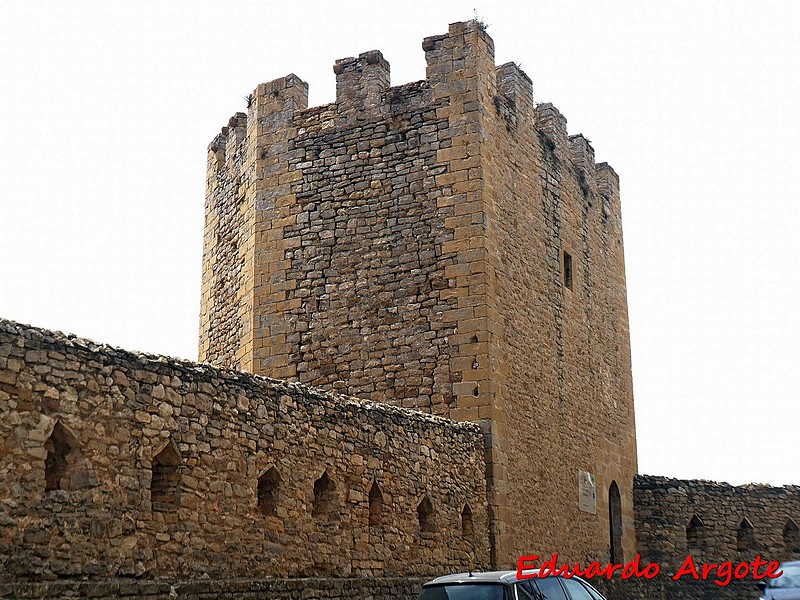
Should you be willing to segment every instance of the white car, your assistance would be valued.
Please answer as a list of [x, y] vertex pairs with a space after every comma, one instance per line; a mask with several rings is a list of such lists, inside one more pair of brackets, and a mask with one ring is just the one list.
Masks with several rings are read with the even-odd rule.
[[761, 580], [757, 585], [762, 591], [762, 600], [800, 600], [800, 561], [786, 562], [781, 564], [782, 575], [776, 579]]
[[[494, 571], [496, 572], [464, 573], [439, 577], [424, 584], [418, 600], [606, 600], [601, 594], [584, 580], [578, 577], [547, 576], [543, 578], [533, 577], [517, 578], [517, 571]], [[526, 570], [524, 575], [538, 574], [538, 570]]]

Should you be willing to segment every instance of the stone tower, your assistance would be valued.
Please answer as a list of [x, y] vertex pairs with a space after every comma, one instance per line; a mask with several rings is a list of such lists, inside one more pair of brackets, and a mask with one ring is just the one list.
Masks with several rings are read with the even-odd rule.
[[550, 104], [534, 105], [531, 81], [513, 62], [495, 67], [493, 41], [476, 21], [451, 24], [447, 34], [425, 38], [426, 80], [390, 88], [389, 65], [378, 50], [335, 61], [336, 103], [308, 109], [307, 84], [293, 74], [258, 86], [250, 98], [248, 114], [237, 113], [209, 146], [199, 360], [272, 377], [318, 385], [342, 393], [480, 423], [484, 432], [491, 548], [496, 566], [512, 566], [521, 553], [558, 554], [567, 560], [616, 560], [630, 557], [634, 550], [632, 487], [637, 465], [626, 292], [618, 179], [610, 165], [595, 164], [593, 148], [582, 135], [567, 136], [566, 119]]

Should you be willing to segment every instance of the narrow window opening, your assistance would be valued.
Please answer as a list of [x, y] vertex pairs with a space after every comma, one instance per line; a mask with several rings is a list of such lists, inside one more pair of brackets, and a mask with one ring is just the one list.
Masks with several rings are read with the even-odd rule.
[[51, 434], [45, 443], [45, 449], [47, 453], [45, 461], [45, 491], [70, 490], [70, 480], [68, 474], [73, 449], [77, 447], [77, 439], [60, 422], [56, 422]]
[[612, 564], [624, 564], [622, 543], [623, 531], [621, 509], [621, 498], [618, 486], [614, 480], [609, 487], [609, 515], [610, 537], [610, 558]]
[[258, 507], [260, 512], [265, 515], [272, 516], [277, 515], [278, 498], [281, 482], [281, 478], [279, 473], [275, 467], [271, 467], [259, 478], [257, 490]]
[[426, 495], [420, 502], [417, 508], [417, 513], [420, 532], [427, 533], [435, 532], [435, 528], [433, 514], [433, 508], [431, 502]]
[[703, 522], [697, 515], [693, 515], [686, 529], [687, 547], [691, 550], [702, 550], [705, 546], [705, 530]]
[[738, 529], [736, 538], [737, 550], [742, 551], [753, 549], [755, 545], [754, 534], [754, 529], [752, 523], [745, 517], [741, 522]]
[[152, 510], [159, 512], [169, 510], [177, 505], [177, 493], [180, 476], [177, 468], [182, 464], [181, 456], [173, 440], [170, 440], [161, 451], [154, 456], [152, 463], [152, 473], [150, 490]]
[[786, 549], [790, 552], [795, 552], [800, 553], [800, 529], [795, 521], [790, 518], [787, 521], [783, 531], [783, 536]]
[[368, 502], [369, 500], [369, 526], [376, 526], [380, 525], [382, 517], [382, 512], [383, 498], [377, 482], [374, 481], [369, 491]]
[[567, 252], [563, 250], [563, 280], [564, 286], [568, 289], [573, 290], [573, 270], [572, 259], [571, 255]]
[[462, 537], [467, 538], [472, 538], [474, 533], [473, 518], [472, 512], [468, 504], [465, 504], [461, 514], [461, 525]]
[[315, 481], [313, 489], [314, 494], [314, 498], [312, 506], [312, 516], [320, 518], [327, 518], [330, 514], [332, 509], [334, 493], [334, 486], [326, 471], [320, 478]]

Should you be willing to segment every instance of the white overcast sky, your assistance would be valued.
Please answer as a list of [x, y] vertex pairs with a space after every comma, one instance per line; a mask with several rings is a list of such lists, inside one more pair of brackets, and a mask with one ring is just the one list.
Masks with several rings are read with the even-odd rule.
[[582, 132], [593, 141], [598, 161], [609, 161], [621, 178], [640, 473], [743, 482], [800, 483], [800, 351], [800, 287], [796, 262], [800, 247], [800, 1], [629, 1], [419, 2], [81, 1], [0, 0], [0, 134], [4, 140], [0, 175], [0, 317], [72, 333], [124, 348], [196, 359], [206, 146], [257, 84], [293, 72], [310, 83], [310, 106], [331, 102], [335, 95], [333, 61], [377, 47], [391, 64], [393, 85], [424, 78], [423, 37], [447, 32], [448, 23], [478, 16], [490, 24], [498, 64], [516, 60], [533, 80], [535, 100], [553, 102], [567, 118], [570, 133]]

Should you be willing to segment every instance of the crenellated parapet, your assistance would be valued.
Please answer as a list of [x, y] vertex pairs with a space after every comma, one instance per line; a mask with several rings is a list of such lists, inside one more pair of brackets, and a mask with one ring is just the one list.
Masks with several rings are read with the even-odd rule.
[[535, 115], [537, 127], [549, 140], [556, 148], [568, 148], [567, 120], [552, 103], [547, 102], [537, 105]]
[[594, 150], [589, 140], [583, 134], [569, 135], [568, 139], [571, 157], [576, 166], [585, 172], [590, 173], [595, 170], [595, 155]]
[[619, 184], [619, 177], [615, 170], [606, 162], [603, 162], [596, 165], [597, 166], [598, 180], [600, 193], [612, 198], [618, 198], [620, 193]]
[[208, 154], [209, 172], [216, 172], [225, 167], [228, 159], [232, 159], [236, 154], [236, 150], [240, 147], [246, 136], [247, 117], [246, 113], [238, 112], [229, 119], [228, 125], [222, 128], [219, 134], [213, 139], [208, 148]]
[[535, 119], [535, 107], [534, 103], [532, 81], [516, 63], [510, 62], [496, 67], [497, 87], [497, 92], [495, 105], [498, 111], [506, 121], [509, 131], [517, 131], [520, 125], [525, 129], [532, 129]]
[[[536, 131], [541, 136], [541, 144], [564, 160], [571, 161], [589, 181], [595, 174], [594, 151], [584, 134], [568, 135], [566, 119], [551, 102], [534, 103], [532, 80], [515, 62], [494, 66], [494, 42], [477, 21], [451, 23], [448, 33], [425, 38], [422, 44], [427, 65], [426, 79], [420, 82], [390, 87], [390, 64], [379, 50], [371, 50], [354, 57], [336, 59], [333, 68], [336, 79], [336, 102], [330, 105], [308, 109], [308, 84], [293, 74], [259, 85], [249, 97], [249, 114], [237, 113], [209, 145], [210, 161], [220, 169], [226, 157], [235, 156], [234, 148], [244, 141], [244, 133], [250, 142], [258, 135], [267, 135], [279, 129], [290, 131], [293, 125], [303, 124], [304, 134], [308, 127], [346, 127], [360, 121], [389, 118], [411, 102], [418, 108], [432, 107], [450, 119], [465, 118], [481, 105], [485, 114], [492, 112], [502, 119], [509, 133], [517, 133], [520, 127], [529, 135]], [[271, 144], [269, 152], [276, 156], [286, 149], [285, 144]], [[600, 183], [592, 181], [592, 189], [599, 189]], [[248, 121], [256, 129], [246, 130]]]
[[425, 52], [427, 80], [433, 92], [434, 98], [451, 97], [455, 94], [463, 93], [467, 94], [466, 102], [477, 100], [479, 92], [486, 87], [494, 71], [494, 41], [478, 23], [473, 21], [450, 24], [448, 34], [428, 37], [423, 40], [422, 48]]
[[390, 67], [380, 51], [374, 50], [360, 54], [357, 58], [350, 57], [337, 60], [334, 65], [333, 69], [336, 76], [336, 101], [337, 109], [340, 113], [349, 114], [356, 118], [368, 118], [372, 116], [379, 115], [386, 106], [386, 94], [390, 87]]

